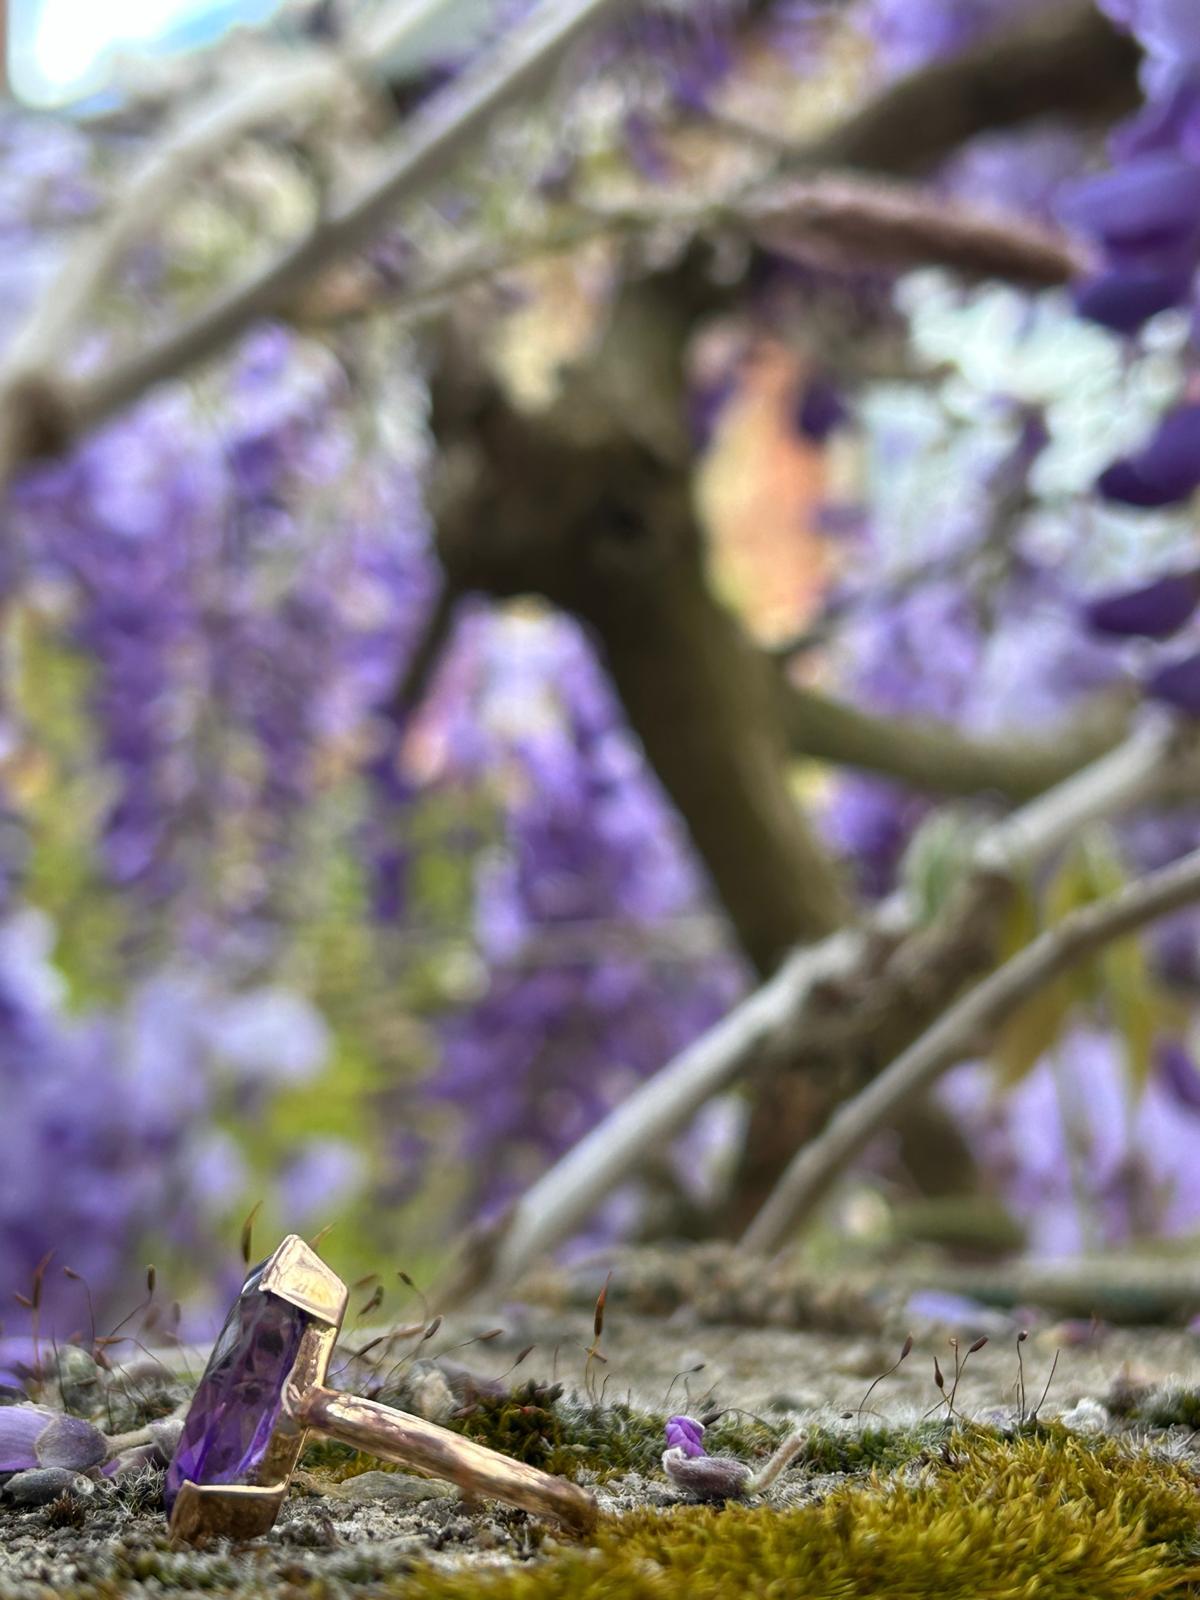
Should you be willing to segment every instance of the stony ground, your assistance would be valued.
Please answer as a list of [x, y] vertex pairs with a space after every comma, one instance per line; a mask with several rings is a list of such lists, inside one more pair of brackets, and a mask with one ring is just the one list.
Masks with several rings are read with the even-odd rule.
[[[524, 1305], [492, 1320], [455, 1318], [391, 1376], [399, 1399], [440, 1419], [461, 1409], [463, 1370], [534, 1396], [569, 1418], [562, 1444], [606, 1510], [669, 1506], [682, 1498], [658, 1466], [661, 1414], [727, 1412], [717, 1439], [749, 1459], [761, 1458], [779, 1434], [798, 1426], [824, 1438], [852, 1441], [864, 1430], [903, 1432], [944, 1398], [934, 1382], [934, 1357], [952, 1374], [951, 1331], [962, 1348], [985, 1332], [990, 1342], [970, 1357], [954, 1401], [958, 1412], [1004, 1428], [1019, 1409], [1017, 1316], [1002, 1310], [968, 1309], [947, 1321], [953, 1306], [911, 1301], [901, 1293], [865, 1298], [850, 1290], [809, 1307], [810, 1325], [758, 1327], [713, 1319], [714, 1306], [693, 1298], [646, 1315], [643, 1295], [612, 1295], [598, 1359], [587, 1360], [593, 1321], [586, 1297], [566, 1287], [553, 1306]], [[161, 1509], [161, 1469], [149, 1464], [110, 1481], [85, 1478], [27, 1493], [17, 1478], [0, 1490], [0, 1600], [178, 1595], [376, 1596], [417, 1565], [486, 1567], [553, 1551], [559, 1536], [519, 1512], [463, 1503], [453, 1490], [326, 1448], [309, 1455], [275, 1531], [253, 1546], [192, 1551], [170, 1544]], [[1060, 1415], [1081, 1434], [1116, 1431], [1167, 1443], [1174, 1458], [1200, 1461], [1200, 1335], [1176, 1329], [1113, 1326], [1061, 1318], [1053, 1309], [1042, 1312], [1022, 1347], [1027, 1412], [1035, 1407], [1059, 1352], [1043, 1416]], [[184, 1392], [173, 1377], [138, 1361], [105, 1394], [102, 1405], [121, 1429], [168, 1408]], [[771, 1493], [771, 1504], [786, 1506], [825, 1495], [839, 1474], [821, 1452], [800, 1459]], [[893, 1365], [910, 1328], [916, 1338], [911, 1355], [860, 1406], [873, 1379]], [[598, 1404], [614, 1419], [613, 1443], [596, 1421]], [[480, 1344], [468, 1341], [499, 1322], [504, 1332]], [[556, 1404], [538, 1387], [555, 1383], [566, 1391]], [[635, 1421], [643, 1410], [654, 1415], [643, 1437]], [[743, 1319], [747, 1308], [731, 1296], [728, 1311]], [[536, 1348], [511, 1372], [517, 1354], [532, 1344]], [[529, 1437], [514, 1438], [513, 1448], [532, 1448]]]

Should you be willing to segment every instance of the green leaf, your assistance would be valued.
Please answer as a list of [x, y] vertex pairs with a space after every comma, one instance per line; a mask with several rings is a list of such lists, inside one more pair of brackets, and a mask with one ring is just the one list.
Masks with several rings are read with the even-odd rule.
[[1009, 1089], [1022, 1080], [1058, 1041], [1070, 1014], [1079, 998], [1078, 986], [1065, 977], [1044, 986], [1001, 1027], [996, 1036], [990, 1053], [1001, 1086]]

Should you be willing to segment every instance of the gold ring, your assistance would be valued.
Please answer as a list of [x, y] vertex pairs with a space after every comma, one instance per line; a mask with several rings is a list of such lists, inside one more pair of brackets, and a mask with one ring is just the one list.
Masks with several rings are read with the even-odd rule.
[[245, 1539], [264, 1534], [274, 1524], [309, 1431], [456, 1484], [466, 1495], [495, 1498], [585, 1531], [596, 1523], [597, 1509], [590, 1494], [565, 1479], [547, 1474], [403, 1411], [326, 1387], [328, 1366], [345, 1314], [349, 1290], [303, 1239], [291, 1234], [247, 1279], [228, 1316], [194, 1396], [167, 1474], [166, 1497], [171, 1533], [187, 1541], [217, 1536]]

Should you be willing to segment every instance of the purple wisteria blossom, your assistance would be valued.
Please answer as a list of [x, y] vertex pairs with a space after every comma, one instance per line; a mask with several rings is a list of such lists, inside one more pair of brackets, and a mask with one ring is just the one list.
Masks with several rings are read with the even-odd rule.
[[1145, 686], [1147, 697], [1169, 706], [1191, 718], [1200, 718], [1200, 652], [1194, 651], [1159, 665], [1148, 677]]
[[1137, 451], [1112, 463], [1097, 479], [1097, 491], [1107, 500], [1138, 508], [1159, 508], [1183, 502], [1200, 486], [1200, 404], [1189, 403], [1167, 413], [1147, 442]]
[[909, 72], [940, 56], [957, 53], [1009, 22], [1023, 7], [1030, 9], [1029, 0], [869, 0], [859, 11], [860, 24], [877, 48], [886, 71], [897, 74]]
[[1029, 1249], [1041, 1256], [1064, 1256], [1080, 1250], [1110, 1247], [1138, 1238], [1184, 1234], [1200, 1223], [1200, 1185], [1194, 1156], [1200, 1120], [1190, 1075], [1181, 1094], [1178, 1046], [1160, 1049], [1157, 1070], [1138, 1097], [1129, 1084], [1120, 1040], [1094, 1027], [1075, 1028], [1009, 1095], [997, 1095], [986, 1065], [960, 1067], [945, 1082], [942, 1096], [960, 1120], [972, 1144], [1027, 1233]]
[[[737, 963], [721, 950], [696, 953], [688, 931], [704, 910], [703, 890], [674, 820], [618, 714], [615, 699], [581, 631], [562, 619], [479, 628], [462, 670], [473, 686], [474, 707], [458, 757], [461, 771], [485, 762], [502, 776], [506, 844], [480, 861], [476, 884], [476, 932], [488, 979], [478, 999], [440, 1024], [441, 1060], [428, 1091], [458, 1108], [463, 1124], [462, 1150], [471, 1180], [468, 1205], [500, 1204], [519, 1191], [532, 1171], [586, 1132], [633, 1083], [650, 1073], [723, 1013], [742, 981]], [[512, 649], [514, 629], [523, 633], [521, 650]]]
[[796, 428], [802, 436], [816, 443], [824, 443], [833, 432], [849, 420], [851, 412], [840, 389], [834, 381], [825, 376], [814, 376], [802, 388], [797, 398], [794, 416]]
[[1167, 638], [1179, 631], [1200, 606], [1200, 569], [1192, 568], [1185, 571], [1168, 574], [1149, 583], [1097, 596], [1086, 604], [1084, 615], [1089, 626], [1098, 632], [1120, 636], [1141, 636], [1157, 639]]

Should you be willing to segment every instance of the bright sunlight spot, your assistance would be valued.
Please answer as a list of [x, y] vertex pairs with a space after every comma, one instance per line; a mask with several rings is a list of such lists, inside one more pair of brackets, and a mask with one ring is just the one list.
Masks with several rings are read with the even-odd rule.
[[278, 7], [279, 0], [14, 0], [11, 8], [10, 77], [14, 95], [29, 104], [61, 105], [93, 98], [108, 89], [117, 62], [123, 57], [172, 53], [211, 42], [235, 23], [260, 21]]

